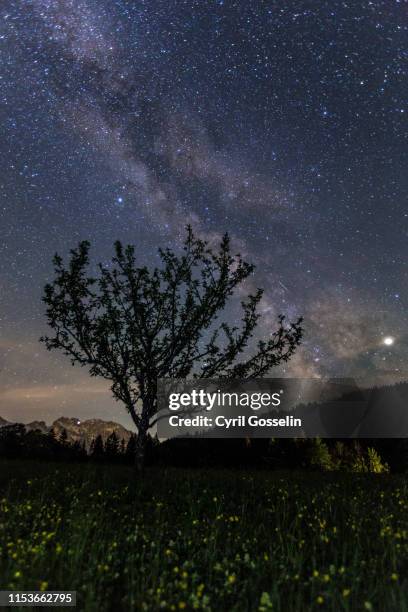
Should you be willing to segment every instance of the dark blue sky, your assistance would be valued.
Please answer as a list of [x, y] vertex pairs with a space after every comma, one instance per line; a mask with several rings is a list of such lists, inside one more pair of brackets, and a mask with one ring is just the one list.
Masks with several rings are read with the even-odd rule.
[[[237, 249], [258, 265], [252, 284], [266, 288], [261, 334], [271, 333], [277, 312], [305, 315], [306, 342], [286, 372], [295, 375], [354, 375], [374, 382], [404, 378], [407, 370], [407, 166], [407, 4], [399, 1], [332, 2], [178, 1], [5, 0], [0, 7], [0, 77], [2, 137], [0, 144], [1, 309], [0, 314], [0, 414], [6, 417], [54, 419], [59, 414], [109, 417], [121, 415], [102, 382], [89, 381], [85, 372], [73, 370], [63, 358], [47, 354], [37, 341], [44, 328], [41, 291], [51, 272], [51, 258], [55, 250], [65, 253], [81, 239], [91, 239], [96, 260], [108, 260], [115, 238], [136, 244], [141, 263], [156, 263], [157, 246], [179, 247], [187, 221], [211, 242], [229, 230]], [[394, 337], [392, 347], [382, 344], [385, 336]]]

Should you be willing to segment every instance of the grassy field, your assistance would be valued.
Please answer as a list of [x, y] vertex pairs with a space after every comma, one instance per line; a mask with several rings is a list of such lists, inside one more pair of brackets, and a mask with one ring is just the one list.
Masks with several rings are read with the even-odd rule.
[[1, 460], [0, 466], [0, 588], [5, 589], [62, 589], [78, 591], [80, 611], [127, 610], [175, 610], [256, 611], [351, 610], [408, 611], [408, 483], [405, 477], [368, 475], [332, 476], [309, 473], [240, 472], [226, 471], [148, 470], [142, 481], [138, 480], [130, 469], [124, 467], [30, 463]]

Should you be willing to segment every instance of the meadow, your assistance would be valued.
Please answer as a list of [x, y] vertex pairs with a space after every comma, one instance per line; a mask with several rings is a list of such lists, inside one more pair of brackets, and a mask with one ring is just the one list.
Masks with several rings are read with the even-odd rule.
[[357, 610], [408, 611], [408, 484], [406, 476], [365, 474], [323, 474], [308, 472], [228, 471], [219, 470], [149, 469], [141, 479], [128, 467], [0, 460], [0, 588], [20, 590], [77, 590], [80, 610], [101, 612], [112, 610], [184, 610], [247, 611]]

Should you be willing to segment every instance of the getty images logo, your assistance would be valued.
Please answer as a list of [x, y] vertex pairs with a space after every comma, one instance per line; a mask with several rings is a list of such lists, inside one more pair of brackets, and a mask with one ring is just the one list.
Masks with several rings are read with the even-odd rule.
[[215, 407], [248, 407], [255, 411], [264, 408], [277, 407], [281, 405], [281, 396], [283, 392], [282, 388], [279, 392], [270, 393], [266, 392], [223, 392], [219, 390], [215, 392], [208, 392], [202, 389], [194, 389], [188, 392], [176, 393], [170, 393], [168, 397], [168, 406], [171, 411], [175, 411], [186, 408], [200, 408], [204, 410], [210, 411]]

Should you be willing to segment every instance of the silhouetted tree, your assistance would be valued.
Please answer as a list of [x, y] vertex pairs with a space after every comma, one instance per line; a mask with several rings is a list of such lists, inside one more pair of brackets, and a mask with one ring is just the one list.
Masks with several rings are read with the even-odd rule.
[[137, 438], [135, 434], [131, 434], [131, 435], [126, 446], [125, 456], [127, 461], [129, 458], [133, 460], [136, 454], [136, 438]]
[[90, 454], [93, 459], [101, 460], [104, 456], [104, 446], [102, 438], [103, 437], [99, 434], [94, 440], [92, 440], [90, 447]]
[[71, 454], [72, 458], [78, 459], [82, 459], [86, 457], [86, 451], [84, 448], [83, 444], [84, 443], [79, 440], [75, 440], [70, 446]]
[[0, 454], [4, 456], [12, 458], [17, 457], [22, 454], [22, 451], [24, 447], [24, 439], [26, 431], [24, 425], [20, 424], [9, 424], [0, 428]]
[[61, 446], [65, 447], [68, 446], [68, 437], [67, 432], [65, 428], [63, 428], [59, 436], [58, 440]]
[[115, 431], [113, 431], [107, 438], [105, 445], [105, 452], [106, 456], [110, 459], [116, 459], [118, 455], [119, 449], [119, 440], [117, 435]]
[[90, 243], [84, 240], [73, 250], [67, 267], [58, 253], [54, 258], [55, 277], [52, 283], [46, 285], [43, 299], [47, 307], [46, 316], [53, 333], [41, 339], [49, 349], [60, 349], [76, 364], [89, 367], [91, 376], [100, 376], [110, 381], [113, 396], [124, 403], [137, 428], [137, 465], [142, 468], [148, 431], [157, 421], [157, 378], [185, 378], [192, 375], [198, 378], [251, 378], [263, 376], [274, 366], [290, 359], [302, 337], [301, 319], [286, 325], [284, 316], [279, 316], [277, 329], [264, 340], [259, 341], [253, 356], [240, 357], [253, 335], [259, 319], [258, 306], [264, 292], [259, 289], [242, 301], [242, 318], [239, 326], [217, 320], [232, 295], [253, 272], [254, 266], [244, 261], [240, 255], [231, 256], [230, 239], [226, 233], [216, 253], [206, 241], [196, 237], [188, 226], [183, 255], [179, 256], [169, 249], [158, 250], [162, 265], [158, 268], [137, 267], [134, 247], [115, 242], [115, 253], [109, 266], [100, 264], [97, 279], [88, 273]]

